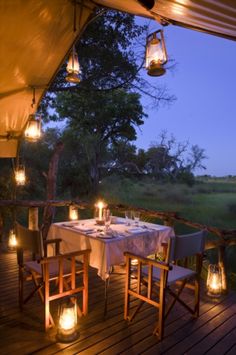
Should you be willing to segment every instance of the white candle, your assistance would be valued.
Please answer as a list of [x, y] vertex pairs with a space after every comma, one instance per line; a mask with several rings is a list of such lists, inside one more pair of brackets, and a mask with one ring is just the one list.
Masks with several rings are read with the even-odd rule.
[[97, 205], [99, 210], [98, 213], [98, 219], [101, 220], [102, 220], [102, 214], [103, 208], [104, 206], [102, 201], [99, 201]]

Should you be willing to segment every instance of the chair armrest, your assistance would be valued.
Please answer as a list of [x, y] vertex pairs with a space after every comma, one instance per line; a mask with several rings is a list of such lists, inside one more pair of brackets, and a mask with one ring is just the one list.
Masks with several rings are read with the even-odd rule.
[[163, 269], [168, 271], [172, 269], [172, 265], [165, 262], [158, 261], [154, 260], [135, 254], [129, 252], [125, 252], [124, 255], [125, 255], [127, 259], [137, 259], [139, 263], [142, 263], [147, 265], [151, 265], [158, 268]]

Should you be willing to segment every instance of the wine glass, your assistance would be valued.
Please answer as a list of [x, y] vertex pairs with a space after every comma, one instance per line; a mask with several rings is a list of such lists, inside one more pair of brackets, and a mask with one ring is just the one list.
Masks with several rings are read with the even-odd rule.
[[133, 215], [134, 223], [136, 226], [139, 226], [140, 216], [140, 212], [138, 211], [133, 211]]
[[126, 210], [128, 211], [125, 211], [126, 226], [130, 226], [132, 217], [131, 211], [130, 210]]
[[108, 209], [104, 209], [103, 213], [103, 217], [105, 228], [105, 232], [107, 233], [109, 229], [111, 222], [111, 211]]

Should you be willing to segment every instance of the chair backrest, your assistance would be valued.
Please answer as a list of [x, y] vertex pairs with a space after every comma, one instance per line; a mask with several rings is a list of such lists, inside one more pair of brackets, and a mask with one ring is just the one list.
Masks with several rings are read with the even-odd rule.
[[178, 235], [174, 237], [171, 237], [168, 258], [169, 256], [169, 261], [173, 261], [187, 257], [193, 256], [197, 254], [201, 254], [205, 251], [204, 250], [206, 231], [202, 230], [194, 233], [183, 235]]
[[23, 226], [16, 222], [16, 234], [18, 250], [19, 249], [26, 251], [30, 251], [31, 253], [36, 255], [41, 258], [44, 256], [43, 245], [43, 243], [40, 231], [31, 230], [27, 228], [23, 227]]

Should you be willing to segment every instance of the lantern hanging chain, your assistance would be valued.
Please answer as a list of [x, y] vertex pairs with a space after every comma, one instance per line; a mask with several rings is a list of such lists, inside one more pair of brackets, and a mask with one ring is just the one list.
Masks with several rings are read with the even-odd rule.
[[36, 102], [35, 93], [35, 87], [33, 87], [33, 94], [31, 106], [32, 108], [33, 109]]

